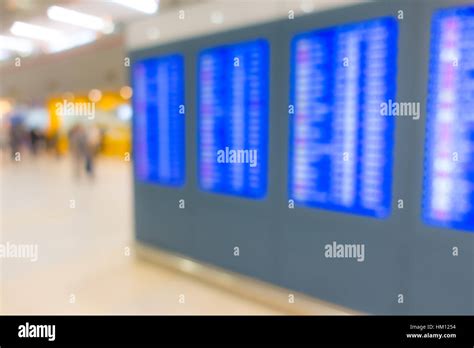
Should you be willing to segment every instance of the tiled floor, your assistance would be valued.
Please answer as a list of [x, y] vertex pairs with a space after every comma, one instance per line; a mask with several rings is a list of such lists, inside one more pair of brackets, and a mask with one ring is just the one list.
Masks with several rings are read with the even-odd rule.
[[[134, 258], [132, 227], [131, 167], [129, 163], [116, 159], [102, 159], [98, 162], [97, 175], [94, 181], [73, 178], [71, 159], [65, 158], [60, 160], [50, 157], [38, 159], [25, 156], [21, 162], [0, 161], [0, 245], [36, 244], [38, 248], [38, 261], [32, 263], [30, 259], [0, 258], [0, 314], [268, 314], [282, 314], [277, 310], [252, 301], [169, 269]], [[324, 305], [317, 305], [315, 313], [340, 314], [345, 312]]]
[[[4, 160], [0, 163], [1, 187], [1, 244], [38, 244], [38, 262], [32, 262], [28, 259], [2, 258], [0, 269], [0, 313], [15, 314], [121, 314], [279, 314], [275, 310], [252, 302], [170, 270], [135, 259], [132, 251], [128, 257], [126, 247], [132, 247], [131, 200], [131, 176], [129, 163], [113, 159], [103, 159], [98, 164], [97, 178], [92, 182], [85, 180], [75, 181], [72, 172], [72, 166], [68, 159], [57, 160], [53, 158], [34, 159], [25, 157], [22, 162], [14, 163]], [[184, 303], [180, 303], [180, 295], [184, 295]], [[70, 208], [72, 199], [76, 208]]]

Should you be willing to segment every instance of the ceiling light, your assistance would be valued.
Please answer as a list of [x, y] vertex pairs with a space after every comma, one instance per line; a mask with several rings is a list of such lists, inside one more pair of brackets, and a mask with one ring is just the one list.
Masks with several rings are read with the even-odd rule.
[[224, 20], [224, 17], [222, 12], [218, 11], [213, 11], [210, 16], [210, 21], [215, 24], [222, 24]]
[[301, 10], [305, 13], [309, 13], [314, 11], [315, 6], [312, 0], [303, 0], [300, 5]]
[[11, 56], [11, 52], [10, 52], [6, 50], [0, 49], [0, 61], [8, 60]]
[[64, 8], [57, 6], [52, 6], [47, 9], [47, 14], [50, 19], [61, 22], [74, 25], [85, 28], [97, 31], [106, 32], [110, 32], [110, 26], [113, 24], [106, 21], [99, 17]]
[[147, 37], [151, 40], [157, 40], [160, 36], [160, 31], [157, 27], [153, 26], [154, 27], [150, 27], [147, 31]]
[[82, 31], [78, 33], [73, 35], [63, 37], [59, 40], [54, 41], [49, 43], [47, 52], [54, 53], [63, 51], [74, 48], [80, 46], [88, 44], [96, 40], [97, 36], [96, 32], [90, 31]]
[[44, 27], [23, 22], [16, 21], [10, 29], [11, 33], [17, 36], [25, 37], [39, 40], [50, 41], [55, 40], [62, 37], [61, 33], [56, 30]]
[[157, 12], [159, 7], [159, 0], [110, 0], [113, 2], [132, 9], [149, 14], [152, 14]]

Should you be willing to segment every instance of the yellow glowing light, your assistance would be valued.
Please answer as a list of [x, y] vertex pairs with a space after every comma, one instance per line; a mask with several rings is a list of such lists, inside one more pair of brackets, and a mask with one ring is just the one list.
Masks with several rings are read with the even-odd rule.
[[100, 90], [96, 89], [93, 89], [89, 92], [88, 96], [91, 102], [97, 102], [101, 100], [102, 96], [102, 92]]
[[120, 95], [123, 99], [127, 100], [131, 98], [133, 94], [133, 91], [131, 87], [127, 86], [123, 86], [120, 90]]
[[10, 101], [6, 99], [0, 99], [0, 115], [2, 115], [2, 116], [8, 113], [12, 110], [12, 105]]

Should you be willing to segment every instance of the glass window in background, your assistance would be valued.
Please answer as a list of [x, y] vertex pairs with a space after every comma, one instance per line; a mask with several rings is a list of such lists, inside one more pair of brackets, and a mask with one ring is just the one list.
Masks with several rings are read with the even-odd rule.
[[198, 60], [198, 174], [200, 188], [205, 191], [257, 199], [265, 197], [267, 186], [269, 78], [269, 46], [267, 40], [259, 39], [257, 40], [206, 49], [200, 53]]
[[382, 116], [381, 105], [395, 100], [396, 88], [396, 77], [398, 24], [394, 18], [384, 17], [357, 23], [316, 30], [296, 35], [291, 44], [289, 171], [289, 198], [299, 205], [367, 216], [377, 218], [385, 218], [390, 214], [395, 117]]
[[141, 60], [133, 65], [132, 75], [133, 91], [133, 112], [134, 128], [133, 135], [134, 163], [135, 173], [137, 180], [171, 186], [182, 186], [185, 182], [185, 144], [184, 85], [184, 58], [178, 54]]
[[432, 18], [429, 81], [425, 146], [424, 182], [422, 215], [425, 222], [432, 225], [474, 232], [474, 7], [464, 7], [438, 10]]

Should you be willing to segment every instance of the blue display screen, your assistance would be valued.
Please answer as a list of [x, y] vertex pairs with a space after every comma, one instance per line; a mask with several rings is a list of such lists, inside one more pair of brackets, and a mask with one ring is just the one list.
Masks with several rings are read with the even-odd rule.
[[289, 197], [298, 205], [326, 209], [384, 219], [390, 214], [391, 200], [392, 170], [395, 121], [393, 117], [383, 116], [381, 112], [382, 104], [394, 101], [396, 92], [397, 48], [398, 24], [394, 18], [385, 17], [377, 19], [308, 32], [296, 35], [291, 44], [289, 170]]
[[265, 196], [267, 188], [268, 126], [269, 84], [269, 48], [267, 40], [260, 39], [252, 41], [215, 47], [200, 52], [198, 59], [198, 179], [201, 190], [217, 193], [259, 199]]
[[185, 131], [184, 98], [184, 61], [182, 56], [178, 54], [142, 60], [135, 63], [132, 70], [134, 132], [133, 133], [134, 166], [136, 178], [141, 181], [156, 183], [169, 186], [182, 186], [185, 181]]
[[474, 232], [474, 6], [439, 10], [432, 17], [430, 63], [425, 146], [423, 205], [422, 212], [424, 221], [432, 225]]

